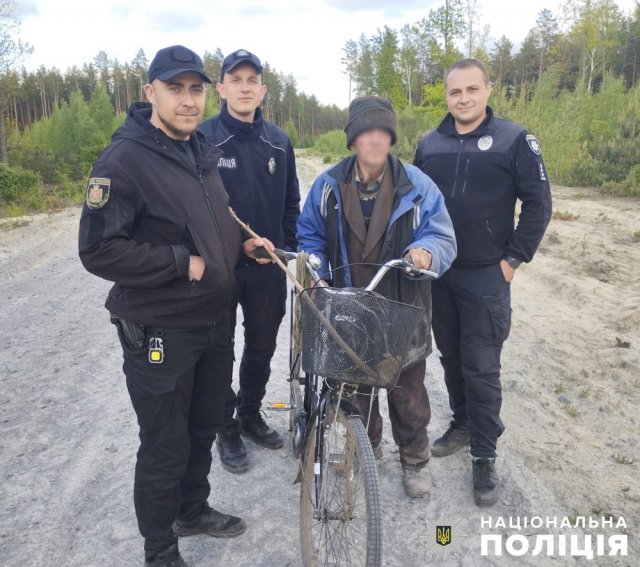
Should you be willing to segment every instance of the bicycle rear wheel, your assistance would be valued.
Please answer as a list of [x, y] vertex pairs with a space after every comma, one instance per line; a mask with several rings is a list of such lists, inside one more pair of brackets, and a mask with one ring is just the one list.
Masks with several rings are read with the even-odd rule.
[[[360, 567], [377, 567], [381, 565], [382, 545], [380, 491], [377, 468], [371, 445], [360, 416], [347, 416], [342, 409], [338, 410], [336, 419], [335, 409], [330, 403], [327, 414], [320, 424], [321, 431], [318, 437], [315, 423], [309, 433], [303, 456], [303, 474], [300, 504], [300, 521], [303, 564], [307, 567]], [[319, 437], [321, 441], [320, 451], [316, 452], [316, 441]]]

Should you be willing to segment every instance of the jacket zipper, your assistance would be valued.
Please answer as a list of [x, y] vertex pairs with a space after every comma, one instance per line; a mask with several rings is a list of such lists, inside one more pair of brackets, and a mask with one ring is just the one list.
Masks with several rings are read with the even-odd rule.
[[455, 175], [454, 185], [452, 190], [451, 197], [453, 200], [455, 197], [458, 180], [458, 171], [461, 152], [463, 143], [464, 143], [464, 139], [460, 138], [459, 141], [459, 147], [456, 164]]
[[465, 173], [463, 186], [462, 191], [463, 196], [465, 194], [468, 176], [468, 169], [470, 161], [469, 157], [468, 159], [467, 157], [465, 168]]
[[[202, 189], [202, 193], [213, 221], [215, 227], [216, 233], [221, 244], [223, 241], [217, 219], [209, 198], [206, 192], [202, 172], [198, 167], [197, 172], [198, 177]], [[221, 248], [225, 263], [225, 267], [229, 283], [231, 280], [231, 275], [229, 269], [229, 264], [227, 255], [224, 246], [221, 246]]]
[[493, 238], [493, 232], [490, 226], [489, 221], [489, 220], [485, 218], [484, 221], [486, 228], [490, 236]]

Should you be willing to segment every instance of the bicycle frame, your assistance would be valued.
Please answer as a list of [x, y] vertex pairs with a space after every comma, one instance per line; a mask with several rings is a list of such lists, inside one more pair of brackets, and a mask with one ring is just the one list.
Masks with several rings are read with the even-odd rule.
[[[301, 545], [305, 565], [316, 565], [316, 559], [327, 553], [342, 553], [351, 548], [347, 542], [352, 541], [353, 534], [359, 534], [366, 539], [357, 539], [357, 556], [365, 561], [367, 567], [380, 567], [382, 554], [380, 489], [375, 458], [367, 433], [374, 401], [379, 389], [371, 386], [370, 402], [366, 418], [350, 397], [358, 393], [358, 386], [345, 385], [344, 381], [301, 371], [301, 352], [296, 353], [293, 345], [294, 307], [301, 287], [296, 280], [295, 289], [291, 289], [289, 378], [290, 386], [290, 428], [293, 452], [299, 463], [297, 482], [301, 481]], [[391, 268], [400, 269], [413, 276], [426, 275], [434, 279], [438, 275], [427, 270], [419, 270], [403, 259], [394, 259], [382, 265], [364, 291], [373, 291]], [[316, 286], [326, 287], [329, 292], [340, 293], [339, 289], [329, 287], [318, 272], [322, 264], [316, 256], [310, 255], [305, 265]], [[276, 252], [284, 262], [297, 258], [297, 253]], [[335, 541], [337, 547], [323, 545], [327, 541]], [[336, 531], [335, 525], [346, 527]]]

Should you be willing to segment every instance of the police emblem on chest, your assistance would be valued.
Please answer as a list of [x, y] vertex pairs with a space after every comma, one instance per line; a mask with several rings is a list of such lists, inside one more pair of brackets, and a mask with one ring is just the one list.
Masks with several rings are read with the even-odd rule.
[[110, 193], [110, 186], [111, 180], [108, 178], [90, 178], [87, 185], [85, 200], [89, 209], [98, 209], [103, 207], [107, 203]]
[[268, 170], [271, 175], [274, 175], [276, 171], [276, 162], [274, 158], [272, 157], [271, 157], [268, 162]]
[[493, 143], [493, 139], [492, 136], [486, 135], [481, 137], [478, 141], [478, 147], [481, 151], [485, 151], [491, 148]]

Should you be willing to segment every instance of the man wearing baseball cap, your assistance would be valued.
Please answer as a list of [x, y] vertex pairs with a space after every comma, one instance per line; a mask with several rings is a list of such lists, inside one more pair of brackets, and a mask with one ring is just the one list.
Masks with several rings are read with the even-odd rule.
[[[263, 67], [258, 57], [245, 49], [239, 49], [226, 56], [221, 67], [221, 76], [216, 88], [223, 101], [220, 113], [202, 123], [198, 129], [224, 154], [218, 163], [218, 169], [230, 199], [230, 205], [256, 232], [272, 241], [277, 247], [292, 251], [297, 249], [296, 230], [300, 198], [294, 151], [290, 140], [284, 131], [264, 118], [260, 105], [267, 91], [262, 78]], [[244, 341], [242, 358], [239, 367], [239, 386], [237, 393], [230, 387], [227, 396], [223, 431], [215, 441], [223, 467], [234, 474], [248, 470], [249, 460], [241, 434], [262, 447], [274, 450], [283, 446], [283, 436], [267, 424], [260, 409], [270, 375], [270, 365], [276, 346], [276, 337], [285, 312], [286, 296], [285, 274], [275, 265], [262, 267], [242, 255], [235, 268], [236, 283], [235, 292], [230, 308], [232, 334], [235, 327], [237, 306], [241, 306], [243, 313]]]
[[222, 407], [231, 379], [233, 356], [228, 310], [233, 288], [233, 270], [241, 250], [253, 259], [256, 246], [274, 247], [267, 240], [251, 239], [241, 244], [241, 235], [227, 208], [227, 196], [216, 167], [220, 154], [196, 130], [204, 111], [206, 83], [210, 83], [198, 54], [182, 46], [176, 45], [159, 50], [151, 63], [145, 93], [149, 103], [133, 103], [123, 126], [115, 132], [110, 146], [100, 154], [91, 172], [80, 222], [79, 251], [83, 265], [90, 272], [114, 283], [105, 304], [117, 329], [123, 352], [127, 389], [138, 420], [140, 442], [135, 470], [134, 504], [140, 532], [144, 538], [145, 566], [185, 566], [178, 550], [178, 536], [202, 534], [218, 537], [233, 537], [245, 532], [246, 524], [242, 519], [213, 510], [208, 503], [212, 443], [222, 420]]
[[[324, 263], [319, 273], [328, 274], [333, 287], [365, 287], [369, 282], [382, 262], [404, 256], [418, 268], [430, 269], [440, 275], [447, 270], [456, 255], [456, 244], [452, 225], [441, 194], [431, 179], [414, 166], [402, 163], [389, 152], [396, 139], [397, 117], [390, 102], [378, 96], [363, 96], [350, 103], [348, 122], [345, 128], [348, 148], [355, 154], [322, 173], [312, 186], [297, 225], [300, 250], [317, 255]], [[398, 445], [404, 490], [409, 497], [418, 498], [426, 496], [432, 486], [427, 464], [430, 456], [427, 428], [431, 415], [428, 395], [425, 386], [426, 358], [431, 351], [431, 286], [428, 280], [407, 276], [397, 270], [388, 274], [376, 290], [387, 298], [423, 308], [425, 339], [418, 362], [403, 370], [396, 386], [388, 391], [389, 414], [394, 441]], [[382, 422], [377, 397], [371, 402], [372, 389], [358, 386], [357, 402], [365, 421], [369, 423], [368, 433], [377, 459], [382, 456]], [[367, 421], [370, 406], [373, 411]]]

